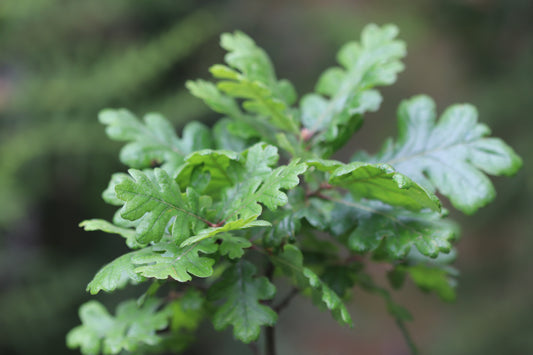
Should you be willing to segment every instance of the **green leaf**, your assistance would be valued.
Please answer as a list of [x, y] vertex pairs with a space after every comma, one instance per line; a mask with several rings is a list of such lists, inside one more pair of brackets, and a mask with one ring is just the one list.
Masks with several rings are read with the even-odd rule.
[[[208, 182], [202, 186], [203, 190], [222, 200], [221, 204], [217, 205], [218, 216], [217, 221], [230, 222], [240, 220], [240, 224], [247, 224], [258, 217], [262, 211], [261, 203], [272, 211], [288, 202], [287, 195], [280, 189], [291, 189], [299, 184], [299, 175], [306, 171], [307, 165], [293, 161], [288, 166], [281, 166], [274, 170], [270, 167], [276, 164], [279, 157], [276, 147], [262, 143], [258, 143], [238, 155], [232, 152], [207, 150], [198, 152], [190, 155], [178, 174], [177, 181], [182, 185], [194, 184], [194, 179], [203, 180], [202, 176], [207, 175]], [[230, 229], [218, 230], [225, 231]]]
[[213, 264], [216, 262], [211, 258], [199, 255], [199, 253], [206, 254], [211, 254], [217, 251], [218, 247], [213, 239], [179, 248], [175, 243], [159, 243], [137, 252], [133, 255], [131, 260], [136, 265], [134, 272], [144, 277], [151, 278], [164, 279], [170, 277], [180, 282], [186, 282], [191, 280], [193, 276], [205, 278], [213, 275]]
[[277, 319], [277, 314], [269, 307], [261, 304], [260, 301], [272, 299], [276, 291], [275, 286], [265, 277], [254, 277], [256, 270], [255, 266], [247, 261], [242, 260], [225, 271], [220, 280], [209, 289], [209, 298], [214, 301], [222, 301], [221, 305], [217, 307], [213, 319], [214, 329], [221, 330], [232, 324], [234, 336], [245, 343], [252, 342], [258, 338], [261, 326], [273, 326]]
[[450, 106], [436, 123], [435, 103], [428, 96], [416, 96], [401, 103], [398, 111], [399, 123], [399, 135], [396, 143], [389, 141], [373, 160], [390, 164], [396, 169], [432, 191], [436, 190], [448, 197], [456, 208], [466, 213], [472, 213], [492, 200], [495, 195], [494, 188], [489, 179], [483, 172], [494, 175], [512, 175], [519, 169], [522, 163], [520, 158], [502, 140], [495, 138], [486, 138], [490, 133], [489, 128], [482, 124], [477, 123], [477, 110], [469, 104]]
[[188, 88], [192, 95], [201, 99], [214, 111], [228, 116], [234, 118], [239, 119], [239, 118], [243, 119], [243, 114], [238, 104], [235, 99], [220, 92], [213, 83], [202, 80], [198, 80], [194, 81], [186, 81], [186, 87]]
[[352, 42], [345, 45], [338, 53], [338, 60], [342, 67], [336, 67], [326, 70], [319, 80], [316, 88], [317, 94], [306, 95], [301, 102], [302, 122], [313, 138], [313, 145], [318, 147], [328, 155], [343, 145], [360, 126], [362, 117], [365, 112], [378, 110], [381, 100], [381, 94], [371, 88], [380, 85], [391, 85], [396, 79], [396, 74], [404, 68], [400, 60], [406, 52], [404, 43], [395, 39], [399, 30], [393, 24], [380, 27], [372, 24], [365, 27], [362, 34], [360, 43]]
[[[226, 33], [221, 36], [221, 46], [228, 51], [225, 59], [229, 66], [215, 65], [210, 70], [214, 77], [222, 80], [217, 84], [217, 88], [228, 96], [245, 100], [242, 105], [247, 112], [268, 118], [269, 122], [277, 128], [298, 134], [299, 130], [296, 119], [288, 107], [296, 100], [295, 90], [287, 80], [277, 80], [271, 61], [263, 50], [257, 46], [253, 40], [243, 33], [238, 31], [232, 34]], [[213, 91], [212, 87], [204, 87], [201, 95], [209, 98], [208, 104], [220, 103], [220, 96]], [[220, 109], [220, 104], [216, 107]]]
[[[254, 116], [244, 113], [237, 102], [236, 99], [220, 91], [215, 84], [202, 80], [188, 81], [186, 85], [190, 92], [195, 96], [199, 98], [214, 111], [225, 115], [235, 121], [229, 121], [230, 128], [229, 132], [236, 136], [241, 138], [262, 137], [268, 140], [274, 135], [274, 131], [268, 123], [258, 120]], [[220, 145], [220, 138], [215, 131], [213, 137], [215, 141], [219, 141], [218, 145]], [[242, 149], [231, 149], [234, 150], [244, 150]]]
[[410, 210], [417, 211], [426, 208], [436, 211], [440, 211], [440, 203], [437, 197], [423, 187], [419, 185], [406, 176], [396, 172], [388, 165], [353, 162], [337, 169], [332, 173], [329, 179], [330, 184], [343, 187], [349, 190], [357, 198], [365, 198], [376, 199], [391, 205], [404, 207]]
[[252, 243], [247, 239], [243, 237], [234, 236], [228, 233], [217, 235], [217, 239], [222, 241], [219, 247], [219, 251], [221, 255], [227, 255], [231, 259], [237, 259], [241, 258], [244, 254], [244, 249], [251, 247]]
[[[228, 80], [221, 81], [217, 84], [217, 88], [229, 96], [246, 100], [242, 103], [243, 109], [252, 114], [256, 114], [266, 117], [271, 124], [277, 128], [295, 133], [299, 132], [297, 123], [295, 118], [283, 101], [273, 97], [272, 91], [261, 83], [256, 81], [251, 81], [245, 76], [233, 70], [234, 76], [232, 81]], [[232, 69], [219, 65], [211, 68], [211, 72], [215, 78], [221, 79], [228, 78], [224, 75]]]
[[[240, 129], [236, 134], [233, 129], [236, 126], [243, 129], [243, 125], [239, 124], [236, 124], [229, 119], [222, 119], [215, 124], [213, 128], [213, 135], [215, 143], [216, 148], [218, 149], [235, 151], [236, 152], [240, 152], [246, 149], [250, 144], [248, 144], [248, 138], [255, 135], [260, 136], [252, 130], [251, 132], [246, 130]], [[245, 134], [242, 133], [244, 130]]]
[[290, 83], [285, 80], [278, 81], [272, 64], [269, 57], [263, 49], [259, 48], [251, 38], [240, 31], [236, 31], [232, 34], [226, 33], [221, 36], [221, 46], [228, 51], [225, 57], [225, 61], [233, 68], [238, 70], [252, 81], [256, 81], [261, 83], [268, 87], [273, 92], [275, 97], [281, 100], [284, 100], [287, 105], [293, 104], [296, 99], [296, 92]]
[[197, 290], [193, 288], [188, 288], [179, 299], [172, 302], [169, 306], [172, 315], [171, 322], [171, 329], [174, 331], [181, 331], [185, 330], [192, 331], [196, 330], [205, 316], [205, 296]]
[[142, 250], [125, 254], [114, 260], [101, 268], [90, 283], [88, 284], [87, 289], [92, 295], [96, 294], [101, 290], [109, 292], [122, 288], [129, 283], [136, 284], [146, 280], [145, 278], [139, 275], [135, 270], [135, 265], [132, 260], [132, 257], [142, 252]]
[[354, 201], [350, 199], [336, 201], [345, 206], [350, 218], [357, 221], [357, 226], [349, 234], [347, 243], [351, 250], [361, 253], [372, 252], [377, 258], [402, 259], [406, 257], [412, 246], [416, 247], [421, 254], [434, 258], [440, 253], [449, 253], [452, 249], [452, 243], [457, 237], [457, 227], [449, 221], [443, 219], [438, 213], [427, 211], [413, 212], [384, 204], [378, 201]]
[[441, 206], [437, 197], [420, 185], [419, 185], [406, 176], [395, 171], [391, 166], [384, 164], [371, 164], [359, 162], [354, 162], [347, 164], [343, 164], [336, 161], [320, 160], [311, 160], [307, 163], [322, 171], [330, 172], [329, 183], [349, 190], [356, 199], [363, 198], [375, 199], [391, 205], [404, 207], [410, 210], [417, 211], [425, 208], [429, 208], [435, 211], [440, 211]]
[[189, 186], [194, 185], [197, 180], [207, 180], [206, 184], [202, 189], [202, 193], [206, 193], [216, 197], [224, 194], [224, 188], [230, 187], [236, 185], [240, 186], [251, 177], [262, 178], [273, 171], [271, 166], [275, 165], [279, 157], [276, 147], [262, 143], [258, 143], [239, 154], [231, 151], [219, 150], [202, 150], [189, 155], [179, 172], [176, 180], [180, 186]]
[[277, 207], [285, 205], [288, 201], [288, 196], [280, 189], [291, 189], [299, 184], [299, 180], [298, 176], [306, 171], [307, 165], [294, 160], [290, 162], [288, 166], [280, 166], [262, 179], [255, 176], [251, 177], [243, 184], [237, 188], [229, 191], [228, 198], [229, 202], [225, 219], [230, 219], [234, 216], [238, 216], [242, 219], [255, 215], [259, 216], [262, 212], [261, 203], [271, 210], [275, 210]]
[[102, 192], [102, 197], [106, 203], [116, 206], [122, 206], [125, 202], [121, 200], [116, 196], [115, 186], [121, 183], [125, 180], [129, 178], [129, 175], [124, 173], [114, 173], [112, 176], [107, 188]]
[[107, 125], [106, 132], [111, 139], [130, 142], [120, 151], [120, 158], [123, 163], [133, 168], [141, 169], [161, 165], [170, 175], [182, 164], [184, 156], [198, 149], [210, 148], [211, 142], [210, 132], [205, 126], [197, 122], [193, 122], [186, 126], [183, 132], [183, 140], [178, 138], [172, 125], [160, 115], [152, 113], [145, 116], [143, 122], [139, 121], [135, 116], [125, 109], [113, 110], [108, 109], [101, 112], [99, 116], [100, 122]]
[[312, 271], [303, 265], [303, 256], [300, 250], [295, 246], [290, 244], [285, 245], [282, 253], [278, 255], [274, 254], [269, 256], [274, 264], [281, 269], [283, 273], [292, 279], [295, 285], [303, 291], [310, 289], [312, 298], [320, 303], [330, 310], [334, 318], [340, 323], [352, 326], [352, 322], [351, 317], [348, 311], [338, 295]]
[[349, 296], [352, 289], [355, 284], [357, 279], [357, 275], [362, 269], [362, 264], [353, 263], [348, 265], [331, 265], [326, 268], [320, 278], [338, 295], [343, 298]]
[[222, 188], [235, 184], [238, 178], [233, 171], [239, 168], [236, 163], [239, 156], [236, 152], [221, 150], [202, 150], [190, 154], [186, 159], [185, 163], [179, 171], [176, 180], [180, 186], [193, 186], [205, 176], [206, 183], [200, 191], [201, 193], [208, 194], [212, 196], [220, 192]]
[[263, 236], [263, 245], [270, 247], [277, 247], [288, 241], [294, 242], [301, 227], [301, 217], [296, 216], [291, 210], [290, 206], [288, 211], [264, 212], [263, 214], [265, 219], [271, 221], [272, 225], [272, 228], [266, 229]]
[[188, 189], [186, 194], [182, 194], [178, 185], [174, 182], [163, 169], [155, 169], [153, 175], [142, 172], [138, 170], [130, 169], [129, 172], [132, 178], [126, 179], [115, 187], [118, 198], [126, 202], [121, 210], [121, 216], [128, 220], [135, 221], [140, 220], [137, 229], [137, 241], [141, 243], [158, 242], [163, 236], [168, 226], [172, 237], [178, 241], [184, 240], [197, 230], [208, 223], [203, 216], [203, 209], [210, 204], [210, 200], [198, 196], [192, 189]]
[[103, 354], [117, 354], [124, 350], [129, 351], [134, 351], [146, 344], [155, 346], [161, 339], [155, 332], [167, 328], [169, 315], [167, 310], [157, 311], [160, 305], [159, 301], [155, 299], [148, 299], [141, 308], [137, 306], [137, 302], [133, 300], [121, 303], [117, 308], [116, 317], [111, 316], [99, 302], [93, 300], [86, 303], [80, 307], [80, 317], [83, 324], [71, 330], [67, 336], [67, 346], [72, 349], [79, 348], [84, 355], [103, 353]]
[[448, 268], [442, 268], [420, 264], [413, 266], [403, 266], [399, 268], [407, 272], [418, 287], [427, 292], [432, 291], [436, 292], [443, 301], [451, 301], [455, 300], [455, 290], [454, 290], [456, 283], [452, 276], [455, 276], [453, 272], [455, 270]]
[[126, 239], [126, 243], [129, 248], [133, 249], [137, 249], [146, 246], [145, 244], [141, 244], [137, 242], [135, 230], [128, 228], [120, 227], [113, 224], [107, 221], [99, 219], [92, 219], [90, 220], [86, 220], [80, 223], [79, 226], [84, 228], [85, 231], [95, 231], [99, 230], [108, 233], [118, 234]]
[[202, 230], [194, 236], [189, 238], [182, 242], [180, 246], [184, 247], [212, 237], [220, 233], [232, 231], [245, 229], [255, 227], [267, 227], [271, 226], [270, 222], [265, 221], [261, 220], [257, 220], [258, 216], [256, 214], [245, 219], [240, 219], [226, 223], [220, 227], [212, 227]]

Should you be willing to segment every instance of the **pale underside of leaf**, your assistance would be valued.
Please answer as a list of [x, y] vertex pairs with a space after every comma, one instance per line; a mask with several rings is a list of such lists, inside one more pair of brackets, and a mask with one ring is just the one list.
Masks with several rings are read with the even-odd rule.
[[454, 206], [465, 213], [472, 213], [492, 200], [496, 194], [490, 179], [482, 172], [495, 175], [512, 175], [521, 167], [521, 160], [510, 147], [498, 138], [485, 138], [490, 132], [487, 126], [477, 123], [477, 110], [471, 105], [453, 105], [445, 111], [437, 123], [434, 101], [426, 96], [417, 96], [403, 102], [398, 109], [399, 125], [399, 135], [396, 143], [389, 142], [373, 160], [393, 165], [395, 169], [411, 178], [432, 191], [437, 190], [449, 198]]

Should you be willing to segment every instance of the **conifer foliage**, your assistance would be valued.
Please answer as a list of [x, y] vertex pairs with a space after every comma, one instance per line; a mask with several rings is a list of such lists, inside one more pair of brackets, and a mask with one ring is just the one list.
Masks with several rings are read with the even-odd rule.
[[[200, 321], [209, 320], [217, 331], [231, 327], [235, 338], [245, 343], [256, 342], [264, 328], [270, 345], [278, 314], [296, 293], [310, 297], [319, 308], [328, 310], [341, 325], [352, 326], [352, 319], [344, 303], [355, 286], [383, 297], [415, 353], [415, 349], [403, 323], [411, 318], [408, 311], [393, 302], [387, 288], [376, 284], [365, 268], [371, 263], [389, 263], [390, 287], [399, 288], [407, 276], [424, 291], [434, 292], [444, 300], [454, 299], [455, 270], [449, 265], [458, 230], [435, 194], [437, 190], [462, 212], [471, 214], [494, 198], [494, 189], [487, 175], [512, 175], [521, 167], [521, 160], [502, 140], [488, 137], [491, 131], [478, 121], [475, 107], [463, 104], [447, 108], [438, 120], [434, 102], [427, 96], [416, 96], [401, 103], [398, 112], [398, 139], [387, 141], [381, 151], [373, 156], [356, 151], [352, 162], [342, 162], [330, 159], [362, 126], [364, 114], [378, 109], [382, 99], [378, 87], [392, 84], [403, 67], [405, 44], [397, 38], [397, 27], [369, 25], [363, 30], [360, 41], [347, 43], [338, 53], [339, 66], [326, 70], [316, 84], [316, 91], [299, 99], [290, 81], [278, 79], [268, 55], [242, 32], [222, 34], [221, 45], [227, 52], [224, 63], [210, 67], [215, 83], [201, 80], [187, 82], [187, 89], [222, 117], [211, 129], [197, 122], [188, 123], [180, 138], [162, 116], [148, 113], [142, 121], [126, 110], [105, 110], [99, 115], [111, 139], [127, 142], [120, 154], [121, 161], [130, 167], [127, 173], [115, 173], [103, 196], [106, 202], [119, 207], [113, 221], [89, 220], [81, 224], [87, 230], [100, 230], [122, 236], [131, 251], [103, 266], [86, 288], [93, 294], [115, 291], [131, 284], [147, 285], [139, 299], [122, 302], [113, 316], [99, 303], [93, 300], [80, 307], [81, 324], [68, 333], [67, 344], [85, 354], [132, 352], [178, 351], [188, 346]], [[290, 294], [279, 294], [275, 281], [283, 278], [294, 287]]]

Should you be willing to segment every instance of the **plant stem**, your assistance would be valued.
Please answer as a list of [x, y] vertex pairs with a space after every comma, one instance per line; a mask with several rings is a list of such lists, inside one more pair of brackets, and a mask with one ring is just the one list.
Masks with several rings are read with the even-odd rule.
[[260, 354], [259, 349], [256, 342], [252, 342], [254, 343], [250, 343], [249, 346], [252, 351], [254, 355], [258, 355]]
[[418, 355], [419, 353], [417, 348], [414, 342], [409, 333], [407, 328], [404, 323], [400, 320], [397, 319], [396, 322], [403, 335], [406, 342], [411, 352], [411, 355]]
[[297, 295], [299, 291], [297, 288], [293, 288], [290, 292], [278, 305], [274, 307], [274, 310], [278, 313], [286, 307], [287, 307], [291, 300]]
[[[275, 338], [275, 330], [274, 326], [270, 327], [266, 327], [265, 351], [265, 355], [275, 355], [276, 353]], [[272, 282], [274, 275], [274, 266], [270, 261], [267, 265], [265, 272], [265, 276]]]
[[276, 355], [275, 338], [275, 327], [266, 327], [266, 334], [265, 351], [265, 355]]

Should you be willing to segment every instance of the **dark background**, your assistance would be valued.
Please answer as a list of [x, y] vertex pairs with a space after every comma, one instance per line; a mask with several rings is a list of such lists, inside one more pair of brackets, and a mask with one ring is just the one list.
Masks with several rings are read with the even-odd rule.
[[[457, 247], [459, 256], [455, 265], [460, 271], [457, 302], [448, 305], [410, 285], [393, 295], [416, 316], [409, 327], [423, 354], [533, 354], [533, 320], [532, 251], [533, 183], [531, 134], [533, 126], [533, 2], [528, 0], [340, 1], [248, 1], [4, 0], [0, 1], [0, 354], [71, 354], [65, 347], [65, 333], [79, 323], [76, 308], [90, 297], [83, 290], [99, 267], [126, 250], [121, 239], [97, 233], [85, 233], [76, 225], [86, 218], [111, 218], [113, 210], [99, 198], [112, 173], [126, 169], [118, 161], [119, 144], [109, 141], [96, 119], [98, 111], [106, 107], [126, 107], [139, 115], [152, 111], [162, 112], [180, 129], [186, 121], [201, 119], [208, 124], [218, 118], [184, 90], [185, 79], [207, 78], [209, 65], [222, 61], [223, 52], [217, 44], [220, 32], [242, 29], [270, 54], [280, 77], [292, 80], [300, 95], [311, 91], [321, 71], [334, 64], [336, 50], [347, 41], [357, 39], [365, 23], [397, 23], [409, 49], [405, 68], [396, 85], [382, 90], [385, 99], [380, 112], [370, 115], [351, 145], [341, 151], [341, 158], [360, 148], [375, 152], [384, 138], [396, 133], [395, 111], [400, 100], [422, 92], [434, 97], [440, 112], [450, 104], [469, 101], [479, 108], [480, 120], [491, 127], [494, 135], [505, 139], [524, 158], [524, 167], [516, 177], [493, 179], [498, 192], [496, 200], [473, 217], [452, 213], [464, 229]], [[380, 299], [356, 291], [349, 307], [355, 322], [355, 329], [340, 328], [328, 314], [311, 308], [309, 301], [299, 297], [278, 319], [279, 354], [407, 354], [407, 347]], [[190, 353], [245, 354], [248, 348], [233, 341], [230, 333], [216, 334], [208, 323], [202, 328], [201, 341]], [[133, 288], [96, 298], [111, 306], [137, 291]]]

